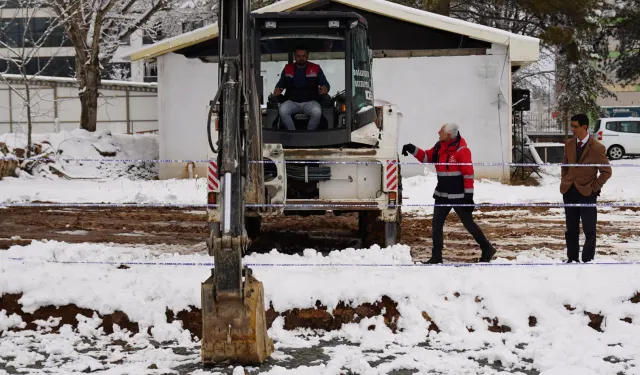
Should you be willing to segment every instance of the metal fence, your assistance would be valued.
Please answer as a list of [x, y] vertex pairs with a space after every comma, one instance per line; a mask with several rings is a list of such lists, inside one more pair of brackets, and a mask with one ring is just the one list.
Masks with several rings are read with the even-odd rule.
[[[0, 134], [25, 131], [27, 124], [27, 105], [24, 99], [27, 86], [30, 91], [30, 105], [33, 133], [45, 133], [76, 129], [80, 123], [81, 105], [78, 95], [78, 89], [75, 79], [55, 77], [29, 77], [26, 82], [23, 76], [3, 74], [0, 78]], [[157, 84], [147, 83], [103, 80], [99, 88], [97, 123], [98, 130], [109, 130], [115, 133], [135, 133], [158, 132]]]
[[559, 125], [557, 120], [547, 115], [534, 115], [526, 114], [523, 116], [524, 124], [524, 128], [526, 133], [530, 135], [533, 134], [564, 134], [566, 130]]

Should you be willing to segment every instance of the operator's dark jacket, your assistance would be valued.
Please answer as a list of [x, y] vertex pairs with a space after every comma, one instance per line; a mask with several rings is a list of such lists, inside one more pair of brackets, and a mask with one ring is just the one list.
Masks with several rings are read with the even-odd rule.
[[281, 74], [280, 79], [275, 87], [286, 90], [284, 97], [285, 100], [291, 100], [299, 103], [313, 101], [318, 101], [320, 97], [319, 90], [319, 86], [325, 86], [330, 90], [330, 86], [320, 66], [309, 61], [305, 67], [299, 67], [294, 63], [286, 65]]

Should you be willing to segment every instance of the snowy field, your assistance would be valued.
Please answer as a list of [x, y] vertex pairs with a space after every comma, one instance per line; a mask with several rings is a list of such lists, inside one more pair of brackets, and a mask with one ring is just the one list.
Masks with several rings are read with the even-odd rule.
[[[256, 277], [264, 283], [266, 307], [280, 314], [268, 330], [276, 345], [276, 353], [260, 368], [204, 368], [200, 365], [199, 340], [176, 319], [169, 324], [166, 313], [200, 309], [200, 284], [209, 276], [212, 259], [203, 251], [183, 252], [168, 246], [38, 241], [0, 251], [0, 295], [20, 295], [21, 313], [0, 310], [0, 374], [230, 374], [447, 374], [640, 375], [640, 263], [640, 236], [637, 232], [639, 217], [634, 207], [600, 207], [598, 219], [625, 232], [598, 240], [601, 246], [613, 249], [590, 264], [563, 264], [564, 254], [544, 246], [563, 246], [561, 222], [565, 219], [562, 208], [546, 209], [534, 214], [520, 206], [477, 212], [478, 224], [487, 225], [508, 214], [513, 223], [504, 225], [519, 236], [496, 240], [506, 247], [510, 242], [530, 244], [530, 250], [501, 253], [490, 265], [448, 264], [435, 266], [417, 265], [408, 245], [359, 250], [347, 249], [324, 256], [311, 249], [295, 256], [275, 252], [245, 256], [245, 263], [252, 264]], [[156, 165], [134, 163], [92, 162], [77, 163], [60, 161], [35, 167], [34, 174], [0, 180], [0, 204], [40, 202], [87, 203], [204, 204], [206, 186], [203, 180], [146, 181]], [[114, 151], [119, 159], [157, 159], [157, 150], [153, 136], [121, 137], [77, 131], [70, 135], [42, 135], [56, 157], [99, 158]], [[381, 301], [384, 296], [396, 303], [397, 316], [391, 325], [385, 318], [389, 311], [348, 324], [336, 330], [286, 329], [287, 321], [283, 315], [295, 309], [315, 308], [317, 300], [331, 312], [341, 302], [354, 306]], [[475, 203], [508, 204], [561, 203], [558, 167], [545, 167], [538, 186], [510, 186], [486, 180], [476, 181]], [[640, 205], [640, 160], [628, 159], [612, 162], [635, 167], [614, 167], [612, 179], [604, 186], [600, 202]], [[437, 179], [430, 166], [425, 176], [403, 179], [405, 213], [428, 217], [432, 211], [432, 193]], [[73, 325], [61, 324], [60, 319], [36, 319], [37, 330], [26, 330], [21, 314], [35, 313], [47, 305], [62, 306], [71, 304], [94, 311], [95, 315], [77, 314]], [[106, 333], [101, 316], [120, 311], [139, 324], [139, 334], [114, 325], [114, 333]], [[16, 149], [22, 141], [4, 135], [0, 141]], [[64, 178], [51, 167], [63, 168]], [[463, 247], [472, 244], [465, 238]]]
[[[341, 301], [349, 301], [353, 306], [380, 301], [384, 295], [396, 302], [399, 315], [396, 334], [389, 329], [381, 316], [367, 318], [330, 332], [303, 329], [285, 330], [283, 317], [277, 317], [269, 331], [278, 349], [271, 360], [260, 369], [246, 368], [251, 373], [282, 374], [387, 374], [391, 373], [456, 374], [639, 374], [640, 332], [640, 304], [630, 302], [640, 287], [639, 265], [563, 265], [557, 261], [549, 266], [528, 266], [529, 258], [509, 262], [499, 259], [493, 266], [473, 267], [414, 266], [408, 247], [400, 245], [385, 249], [347, 250], [324, 257], [310, 250], [301, 255], [265, 254], [245, 257], [245, 263], [253, 264], [256, 277], [264, 283], [266, 304], [279, 312], [315, 306], [316, 299], [331, 310]], [[50, 241], [0, 251], [1, 293], [22, 293], [23, 312], [34, 312], [39, 306], [76, 304], [107, 315], [119, 309], [143, 327], [153, 327], [150, 334], [118, 331], [106, 336], [98, 317], [77, 316], [79, 328], [61, 327], [58, 333], [46, 333], [60, 322], [41, 320], [39, 331], [4, 331], [0, 345], [0, 368], [39, 373], [69, 373], [100, 370], [110, 374], [141, 373], [211, 373], [199, 367], [198, 341], [176, 321], [167, 324], [165, 310], [180, 311], [199, 306], [199, 284], [210, 274], [208, 265], [197, 266], [212, 260], [203, 254], [183, 255], [99, 244], [69, 244]], [[0, 330], [24, 324], [19, 316], [0, 313]], [[135, 266], [135, 262], [172, 263], [191, 263], [196, 265]], [[601, 315], [604, 319], [595, 330], [587, 313]], [[490, 331], [491, 326], [510, 328], [505, 332]], [[432, 321], [441, 332], [429, 331]], [[231, 373], [220, 368], [212, 373]], [[346, 264], [363, 264], [360, 269]], [[86, 261], [104, 264], [77, 264]], [[128, 269], [117, 268], [128, 263]]]

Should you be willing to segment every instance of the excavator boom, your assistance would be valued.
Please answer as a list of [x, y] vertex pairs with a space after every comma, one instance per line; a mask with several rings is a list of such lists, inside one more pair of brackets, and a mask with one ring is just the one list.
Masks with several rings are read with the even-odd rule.
[[[210, 147], [217, 156], [212, 162], [219, 167], [221, 217], [218, 225], [212, 225], [207, 243], [210, 255], [214, 255], [214, 268], [211, 275], [201, 286], [203, 330], [202, 337], [202, 361], [207, 364], [237, 363], [247, 365], [261, 364], [273, 351], [273, 341], [267, 337], [263, 286], [241, 262], [248, 245], [248, 239], [245, 227], [245, 204], [250, 203], [264, 203], [261, 163], [249, 163], [250, 160], [261, 160], [261, 119], [259, 115], [259, 103], [253, 71], [249, 35], [249, 0], [219, 0], [218, 15], [219, 37], [219, 89], [211, 105], [211, 113], [218, 125], [217, 149], [210, 137]], [[211, 135], [211, 121], [208, 130]]]

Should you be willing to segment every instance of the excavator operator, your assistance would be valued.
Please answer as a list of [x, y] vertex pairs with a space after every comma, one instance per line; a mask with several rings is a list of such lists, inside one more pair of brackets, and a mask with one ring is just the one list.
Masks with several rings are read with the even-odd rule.
[[322, 112], [320, 101], [322, 95], [326, 95], [330, 91], [330, 86], [320, 66], [308, 61], [309, 55], [308, 49], [304, 46], [300, 46], [295, 49], [295, 63], [287, 64], [282, 71], [280, 79], [275, 87], [274, 95], [279, 97], [285, 89], [284, 101], [279, 108], [279, 113], [281, 122], [287, 129], [294, 132], [295, 128], [292, 116], [298, 113], [303, 113], [310, 117], [307, 130], [316, 130], [321, 120]]

